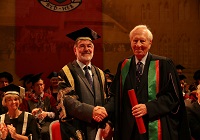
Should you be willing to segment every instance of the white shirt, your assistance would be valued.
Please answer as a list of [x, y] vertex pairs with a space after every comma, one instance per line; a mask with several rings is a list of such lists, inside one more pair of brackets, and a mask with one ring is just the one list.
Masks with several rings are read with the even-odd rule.
[[[53, 112], [47, 112], [48, 117], [50, 118], [54, 118], [55, 117], [55, 113]], [[42, 99], [44, 95], [44, 92], [39, 95]], [[36, 97], [35, 95], [35, 99], [39, 98], [37, 97], [39, 96]]]
[[143, 64], [142, 67], [142, 72], [143, 74], [144, 67], [148, 54], [148, 52], [142, 59], [141, 61], [138, 60], [136, 56], [135, 55], [135, 60], [136, 66], [138, 62], [141, 62]]
[[[78, 65], [79, 65], [85, 75], [85, 71], [84, 68], [86, 65], [81, 62], [78, 60], [77, 61]], [[91, 63], [90, 63], [86, 66], [90, 67], [91, 68], [87, 70], [89, 71], [91, 78], [92, 76], [91, 65]], [[93, 79], [94, 78], [92, 78], [92, 79]]]

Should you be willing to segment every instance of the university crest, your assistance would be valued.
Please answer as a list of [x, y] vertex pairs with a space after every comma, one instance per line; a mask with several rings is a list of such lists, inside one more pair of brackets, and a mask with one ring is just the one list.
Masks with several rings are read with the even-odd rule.
[[69, 0], [38, 0], [39, 3], [46, 8], [52, 11], [59, 12], [67, 12], [72, 10], [76, 8], [81, 4], [82, 0], [70, 0], [70, 2], [67, 1]]

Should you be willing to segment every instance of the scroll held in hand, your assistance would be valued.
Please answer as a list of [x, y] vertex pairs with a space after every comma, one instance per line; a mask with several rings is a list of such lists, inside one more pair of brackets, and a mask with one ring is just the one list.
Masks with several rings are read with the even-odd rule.
[[[140, 134], [142, 134], [146, 133], [146, 129], [144, 124], [143, 119], [141, 116], [140, 118], [136, 118], [135, 117], [138, 128]], [[128, 92], [129, 97], [132, 107], [138, 104], [138, 103], [134, 89], [130, 90]]]

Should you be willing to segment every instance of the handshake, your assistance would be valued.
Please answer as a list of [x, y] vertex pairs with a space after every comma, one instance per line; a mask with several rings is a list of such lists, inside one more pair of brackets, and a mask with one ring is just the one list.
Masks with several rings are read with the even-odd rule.
[[93, 113], [93, 119], [98, 122], [102, 122], [101, 121], [108, 116], [107, 112], [105, 108], [100, 106], [96, 106], [95, 108], [94, 106]]

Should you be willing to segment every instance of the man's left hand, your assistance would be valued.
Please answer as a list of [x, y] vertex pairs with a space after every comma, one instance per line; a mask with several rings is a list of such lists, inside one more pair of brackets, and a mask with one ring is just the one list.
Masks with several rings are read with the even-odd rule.
[[147, 109], [145, 104], [138, 104], [133, 107], [132, 108], [132, 115], [136, 117], [137, 118], [141, 117], [147, 114]]

